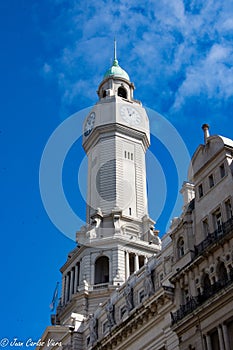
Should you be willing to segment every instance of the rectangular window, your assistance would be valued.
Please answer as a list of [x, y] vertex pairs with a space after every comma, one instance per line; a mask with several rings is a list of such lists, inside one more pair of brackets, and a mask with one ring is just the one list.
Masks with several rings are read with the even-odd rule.
[[181, 290], [182, 304], [185, 305], [189, 300], [189, 293], [187, 288], [184, 288], [182, 289]]
[[214, 179], [212, 173], [209, 177], [209, 186], [211, 189], [214, 185]]
[[120, 309], [120, 319], [122, 319], [124, 315], [127, 311], [127, 309], [126, 305], [124, 306]]
[[207, 236], [209, 233], [209, 228], [208, 219], [204, 219], [206, 220], [203, 220], [203, 232], [205, 237], [207, 237]]
[[130, 217], [132, 214], [132, 210], [133, 209], [129, 208], [129, 213]]
[[124, 153], [124, 158], [130, 160], [132, 160], [132, 162], [134, 158], [134, 154], [125, 150]]
[[215, 231], [216, 229], [218, 234], [222, 233], [222, 217], [220, 209], [219, 209], [213, 214], [214, 221]]
[[214, 350], [220, 350], [220, 346], [219, 342], [218, 331], [216, 330], [212, 332], [211, 332], [210, 336], [211, 344], [211, 349]]
[[145, 257], [141, 255], [140, 255], [139, 258], [139, 267], [140, 269], [143, 265], [144, 267]]
[[[227, 325], [228, 336], [229, 338], [229, 342], [232, 346], [233, 342], [233, 321], [230, 321]], [[230, 349], [232, 349], [231, 347]]]
[[129, 263], [130, 271], [130, 275], [134, 273], [135, 269], [134, 263], [135, 261], [135, 254], [133, 253], [129, 253]]
[[232, 208], [230, 199], [229, 199], [225, 202], [226, 214], [227, 220], [231, 219], [233, 215], [232, 214]]
[[105, 334], [108, 330], [109, 326], [108, 328], [108, 321], [105, 321], [102, 326], [102, 333]]
[[203, 187], [201, 183], [198, 187], [199, 198], [201, 198], [203, 195]]
[[220, 175], [222, 179], [225, 175], [225, 167], [223, 163], [221, 166], [220, 164]]
[[139, 302], [141, 303], [143, 301], [144, 295], [144, 290], [141, 290], [139, 293]]
[[188, 289], [185, 289], [184, 292], [185, 303], [187, 303], [189, 300], [189, 293]]

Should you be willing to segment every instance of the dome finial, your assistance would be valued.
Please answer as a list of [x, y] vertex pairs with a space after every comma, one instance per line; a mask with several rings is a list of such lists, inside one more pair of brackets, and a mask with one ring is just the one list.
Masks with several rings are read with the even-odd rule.
[[126, 71], [125, 71], [119, 66], [117, 58], [117, 49], [116, 40], [114, 36], [114, 57], [112, 65], [106, 72], [104, 76], [104, 80], [105, 79], [108, 77], [116, 77], [123, 78], [129, 81], [130, 81], [130, 79]]
[[117, 54], [116, 49], [116, 39], [114, 36], [114, 57], [113, 66], [118, 66]]

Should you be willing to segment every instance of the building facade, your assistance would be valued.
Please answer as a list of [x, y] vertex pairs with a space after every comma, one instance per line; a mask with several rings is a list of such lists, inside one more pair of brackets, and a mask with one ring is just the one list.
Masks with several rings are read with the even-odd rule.
[[183, 349], [198, 350], [233, 350], [233, 229], [232, 206], [233, 184], [233, 141], [220, 136], [210, 136], [208, 124], [203, 125], [204, 143], [199, 146], [193, 156], [188, 174], [188, 181], [184, 182], [181, 192], [185, 201], [180, 218], [174, 218], [168, 232], [160, 239], [154, 227], [155, 222], [148, 216], [145, 155], [150, 143], [150, 133], [148, 116], [140, 101], [133, 99], [134, 86], [126, 72], [119, 66], [115, 52], [113, 64], [106, 73], [98, 89], [99, 100], [85, 119], [83, 127], [83, 146], [88, 158], [88, 181], [86, 219], [86, 225], [77, 232], [77, 247], [69, 253], [66, 263], [61, 267], [62, 279], [62, 289], [60, 303], [51, 319], [52, 323], [44, 332], [41, 345], [36, 349], [63, 349], [82, 350], [86, 349], [169, 350]]

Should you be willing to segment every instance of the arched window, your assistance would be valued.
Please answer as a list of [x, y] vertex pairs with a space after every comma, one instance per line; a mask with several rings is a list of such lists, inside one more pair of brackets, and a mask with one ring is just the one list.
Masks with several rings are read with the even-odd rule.
[[205, 273], [202, 279], [202, 284], [204, 293], [208, 295], [211, 294], [211, 284], [209, 276], [207, 273]]
[[228, 279], [228, 276], [226, 268], [224, 263], [223, 262], [219, 262], [219, 263], [217, 267], [217, 271], [218, 281], [219, 281], [221, 285], [225, 285]]
[[184, 241], [182, 237], [180, 237], [178, 241], [177, 247], [178, 251], [178, 256], [180, 259], [183, 255], [184, 257]]
[[118, 88], [118, 96], [122, 97], [126, 99], [127, 99], [127, 92], [125, 88], [121, 86], [121, 87]]
[[104, 256], [102, 256], [98, 258], [95, 263], [95, 284], [108, 283], [109, 281], [109, 261], [108, 257]]

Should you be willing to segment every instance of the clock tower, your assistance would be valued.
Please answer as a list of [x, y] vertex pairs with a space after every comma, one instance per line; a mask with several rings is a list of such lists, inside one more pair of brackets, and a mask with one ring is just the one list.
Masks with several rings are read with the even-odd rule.
[[72, 310], [86, 316], [93, 312], [99, 303], [104, 301], [114, 289], [126, 282], [129, 276], [142, 267], [148, 260], [152, 256], [161, 250], [161, 242], [154, 227], [155, 222], [149, 218], [147, 202], [146, 173], [145, 154], [150, 142], [149, 120], [146, 112], [141, 103], [133, 98], [134, 85], [127, 74], [119, 65], [116, 56], [116, 46], [115, 44], [113, 65], [106, 72], [97, 90], [99, 99], [85, 119], [83, 126], [83, 146], [88, 158], [88, 167], [86, 223], [76, 234], [78, 246], [70, 253], [67, 261], [61, 269], [63, 275], [62, 294], [60, 309], [58, 308], [58, 318], [61, 323], [66, 321], [71, 309]]
[[107, 71], [102, 81], [99, 86], [98, 91], [99, 100], [85, 120], [83, 131], [83, 145], [88, 157], [88, 184], [87, 207], [87, 222], [91, 223], [92, 218], [99, 207], [104, 216], [109, 215], [116, 210], [121, 212], [122, 225], [136, 220], [139, 229], [144, 217], [148, 215], [146, 177], [145, 153], [150, 143], [149, 120], [146, 112], [141, 103], [133, 98], [134, 84], [130, 82], [128, 74], [120, 67], [116, 58], [116, 49], [113, 64]]

